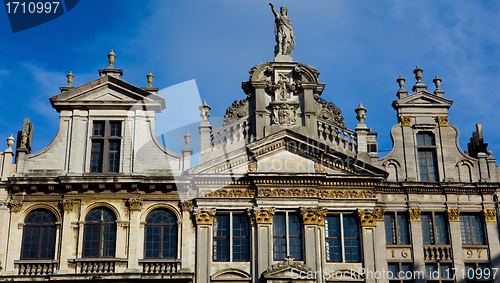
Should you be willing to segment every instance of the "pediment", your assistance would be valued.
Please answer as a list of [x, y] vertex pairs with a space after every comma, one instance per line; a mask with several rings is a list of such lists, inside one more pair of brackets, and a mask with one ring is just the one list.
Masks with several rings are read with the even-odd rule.
[[149, 110], [154, 110], [158, 112], [165, 109], [165, 100], [161, 97], [125, 82], [124, 80], [115, 78], [110, 76], [105, 76], [78, 87], [68, 89], [60, 94], [50, 98], [52, 106], [58, 110], [67, 110], [75, 108], [91, 109], [96, 108], [104, 109], [108, 108], [112, 109], [121, 108], [129, 109], [134, 106], [145, 107]]
[[252, 278], [250, 274], [244, 271], [238, 269], [232, 268], [226, 268], [228, 269], [224, 269], [217, 272], [211, 276], [211, 282], [249, 282]]
[[423, 106], [427, 107], [431, 106], [438, 107], [444, 107], [449, 108], [452, 104], [454, 102], [443, 97], [430, 93], [426, 91], [419, 91], [421, 92], [414, 93], [393, 102], [393, 106], [397, 106], [402, 107], [407, 106]]
[[379, 177], [387, 175], [386, 171], [340, 152], [334, 150], [330, 148], [325, 144], [289, 130], [283, 130], [279, 132], [268, 136], [249, 144], [242, 148], [218, 157], [198, 165], [188, 170], [186, 174], [197, 174], [201, 173], [218, 174], [234, 174], [238, 175], [253, 174], [266, 174], [273, 173], [282, 175], [313, 174], [318, 174], [352, 176], [368, 176]]
[[261, 275], [266, 279], [279, 279], [292, 278], [296, 279], [299, 274], [305, 274], [309, 272], [313, 272], [313, 269], [300, 262], [294, 261], [294, 257], [288, 256], [281, 262], [279, 262], [268, 267], [268, 269]]

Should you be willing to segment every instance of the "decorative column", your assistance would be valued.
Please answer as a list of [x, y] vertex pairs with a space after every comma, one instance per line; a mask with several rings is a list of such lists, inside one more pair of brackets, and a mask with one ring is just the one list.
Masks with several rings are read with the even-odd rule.
[[68, 258], [73, 254], [75, 250], [74, 235], [73, 229], [71, 228], [71, 224], [75, 202], [71, 199], [62, 199], [60, 202], [63, 212], [62, 227], [61, 245], [60, 253], [59, 270], [56, 274], [65, 274], [69, 273], [68, 264]]
[[[376, 227], [378, 221], [383, 221], [384, 210], [380, 209], [376, 209], [372, 210], [367, 209], [365, 210], [358, 210], [358, 216], [359, 220], [362, 230], [363, 252], [363, 266], [365, 270], [365, 275], [368, 272], [375, 272], [375, 242], [374, 231]], [[375, 283], [375, 277], [366, 277], [365, 283]]]
[[138, 261], [139, 260], [138, 247], [142, 241], [140, 241], [139, 233], [141, 232], [140, 225], [140, 213], [142, 209], [143, 204], [143, 200], [140, 198], [130, 198], [127, 202], [130, 211], [129, 215], [130, 223], [129, 235], [128, 256], [128, 264], [127, 268], [125, 272], [129, 272], [136, 273], [141, 272]]
[[182, 253], [181, 261], [181, 272], [194, 272], [195, 268], [195, 256], [196, 252], [195, 249], [196, 241], [195, 243], [196, 236], [196, 232], [195, 227], [190, 219], [190, 213], [193, 209], [193, 201], [191, 200], [181, 201], [180, 204], [182, 215], [182, 239], [179, 244], [181, 244], [181, 255]]
[[[457, 208], [451, 208], [446, 210], [450, 229], [450, 238], [452, 247], [453, 261], [454, 268], [457, 268], [458, 271], [461, 271], [464, 267], [461, 234], [461, 229], [459, 220], [460, 210]], [[463, 273], [457, 272], [457, 282], [465, 282], [461, 275]]]
[[19, 223], [20, 210], [21, 212], [23, 204], [21, 200], [10, 200], [9, 204], [11, 213], [10, 218], [10, 227], [5, 268], [4, 275], [17, 275], [15, 270], [14, 261], [19, 260], [20, 256], [20, 250], [21, 246], [20, 244], [20, 240], [22, 236], [23, 223]]
[[[421, 222], [421, 208], [410, 208], [409, 211], [410, 225], [412, 241], [411, 242], [413, 256], [414, 270], [425, 274], [425, 267], [423, 249], [422, 227]], [[415, 283], [425, 283], [425, 278], [417, 277], [415, 279]]]
[[200, 123], [199, 128], [198, 126], [200, 137], [200, 146], [201, 146], [200, 150], [199, 163], [206, 161], [207, 157], [204, 157], [204, 152], [210, 148], [210, 136], [212, 131], [212, 127], [208, 119], [210, 115], [209, 110], [212, 108], [206, 103], [205, 99], [202, 104], [199, 108], [201, 112], [200, 117], [202, 117], [202, 121]]
[[[500, 247], [499, 243], [497, 239], [499, 238], [497, 222], [496, 215], [496, 209], [483, 209], [484, 218], [485, 220], [486, 232], [488, 241], [488, 245], [491, 261], [491, 267], [500, 267]], [[500, 276], [495, 276], [493, 283], [500, 283]]]
[[182, 171], [188, 170], [191, 166], [190, 165], [190, 160], [191, 156], [193, 153], [193, 149], [189, 147], [191, 136], [191, 134], [190, 136], [188, 131], [184, 137], [185, 141], [185, 147], [181, 149], [182, 154], [183, 156]]
[[194, 208], [193, 214], [197, 226], [196, 231], [196, 246], [197, 250], [196, 255], [196, 283], [204, 283], [209, 282], [210, 278], [211, 259], [210, 256], [212, 254], [211, 249], [213, 247], [212, 238], [212, 231], [213, 221], [216, 213], [215, 209], [199, 208]]
[[260, 280], [261, 275], [266, 272], [268, 267], [272, 265], [273, 260], [272, 245], [273, 245], [272, 232], [273, 218], [275, 214], [275, 209], [268, 207], [255, 207], [247, 211], [251, 221], [256, 224], [257, 228], [255, 243], [259, 243], [256, 246], [256, 259], [255, 257], [257, 267], [256, 268], [257, 272], [254, 276]]
[[[303, 207], [299, 209], [302, 217], [304, 228], [305, 259], [305, 264], [309, 267], [316, 271], [322, 270], [321, 265], [321, 257], [317, 255], [322, 254], [321, 249], [321, 235], [322, 227], [324, 227], [324, 221], [327, 214], [327, 209], [321, 208], [310, 207], [306, 208]], [[319, 275], [317, 283], [323, 282], [323, 277]]]

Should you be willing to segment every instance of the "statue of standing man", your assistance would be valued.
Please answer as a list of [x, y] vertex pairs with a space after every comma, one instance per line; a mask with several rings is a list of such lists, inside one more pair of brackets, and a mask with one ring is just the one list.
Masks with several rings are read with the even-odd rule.
[[290, 56], [294, 48], [295, 44], [292, 26], [291, 25], [291, 20], [287, 16], [287, 8], [283, 5], [280, 10], [281, 15], [278, 15], [274, 7], [273, 3], [269, 3], [272, 9], [272, 11], [275, 17], [275, 32], [277, 45], [275, 47], [275, 56], [282, 55], [286, 55]]

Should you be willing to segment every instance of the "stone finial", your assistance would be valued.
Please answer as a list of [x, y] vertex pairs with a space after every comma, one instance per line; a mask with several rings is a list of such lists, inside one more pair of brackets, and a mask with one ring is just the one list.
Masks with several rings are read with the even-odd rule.
[[404, 90], [404, 84], [406, 80], [400, 75], [398, 79], [396, 80], [398, 83], [400, 87], [400, 90]]
[[71, 71], [66, 75], [67, 77], [67, 83], [68, 83], [66, 87], [72, 87], [72, 84], [74, 76]]
[[114, 60], [116, 57], [115, 53], [114, 53], [112, 49], [111, 51], [108, 55], [110, 67], [113, 66]]
[[186, 132], [186, 135], [184, 136], [186, 147], [190, 147], [189, 145], [190, 143], [191, 135], [189, 135], [189, 132]]
[[440, 84], [442, 81], [442, 79], [437, 76], [433, 79], [433, 83], [435, 84], [436, 89], [440, 89]]
[[366, 115], [365, 114], [367, 111], [367, 109], [362, 106], [362, 103], [360, 103], [357, 109], [355, 109], [356, 114], [357, 112], [357, 116], [356, 118], [359, 122], [360, 124], [364, 124], [364, 120], [366, 119]]
[[13, 144], [14, 146], [15, 139], [14, 139], [12, 134], [11, 133], [10, 137], [7, 138], [7, 141], [8, 149], [12, 149]]
[[149, 74], [145, 77], [147, 77], [148, 81], [147, 80], [148, 84], [147, 87], [150, 88], [152, 87], [152, 84], [154, 76], [150, 71]]
[[200, 116], [201, 116], [204, 121], [208, 120], [207, 119], [210, 115], [209, 111], [211, 108], [206, 102], [206, 100], [204, 100], [202, 105], [199, 108], [201, 112]]
[[422, 80], [422, 76], [423, 70], [417, 65], [415, 70], [413, 72], [415, 75], [415, 77], [417, 81], [417, 83], [422, 83], [421, 78]]
[[24, 148], [26, 147], [26, 143], [27, 143], [28, 136], [27, 134], [23, 132], [23, 134], [21, 136], [21, 147]]

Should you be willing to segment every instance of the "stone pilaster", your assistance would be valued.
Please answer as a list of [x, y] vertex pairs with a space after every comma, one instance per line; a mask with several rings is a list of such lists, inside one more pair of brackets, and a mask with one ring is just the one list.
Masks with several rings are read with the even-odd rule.
[[209, 256], [212, 254], [211, 249], [213, 247], [212, 238], [212, 232], [213, 220], [215, 216], [215, 209], [202, 209], [196, 208], [193, 212], [194, 217], [196, 225], [196, 239], [197, 243], [196, 260], [196, 271], [195, 271], [197, 283], [204, 283], [209, 282], [210, 278], [211, 264], [212, 260]]
[[21, 246], [19, 243], [22, 238], [23, 224], [20, 220], [20, 212], [22, 209], [22, 200], [10, 200], [9, 205], [11, 214], [10, 215], [10, 227], [8, 243], [6, 260], [5, 269], [4, 275], [16, 275], [14, 261], [19, 260], [20, 256], [20, 250]]
[[[411, 243], [413, 255], [414, 265], [414, 270], [425, 274], [425, 267], [423, 249], [422, 227], [421, 222], [421, 209], [417, 208], [410, 208], [409, 211], [410, 224], [411, 238], [412, 239]], [[425, 283], [425, 278], [416, 277], [415, 280], [416, 283]]]
[[256, 268], [256, 274], [253, 275], [257, 278], [262, 274], [267, 271], [267, 268], [272, 265], [273, 259], [273, 255], [271, 247], [273, 243], [272, 236], [272, 231], [273, 219], [275, 212], [275, 208], [265, 207], [254, 207], [253, 209], [249, 209], [248, 212], [252, 226], [256, 224], [256, 238], [254, 242], [258, 243], [255, 248], [256, 252], [256, 267], [254, 267], [254, 271]]
[[[464, 267], [463, 253], [462, 248], [461, 229], [459, 219], [460, 210], [456, 208], [447, 209], [447, 213], [450, 231], [450, 241], [452, 246], [453, 262], [453, 267], [460, 271], [465, 268]], [[461, 277], [461, 271], [457, 275], [457, 281], [455, 282], [461, 283], [466, 281]]]
[[70, 199], [64, 199], [60, 201], [60, 205], [63, 211], [62, 231], [61, 238], [61, 244], [59, 268], [58, 274], [65, 274], [69, 273], [68, 262], [68, 258], [75, 257], [71, 254], [73, 254], [75, 245], [74, 240], [75, 239], [73, 230], [71, 227], [71, 222], [74, 216], [74, 208], [75, 204], [74, 200]]
[[191, 200], [181, 201], [180, 204], [182, 216], [181, 231], [182, 235], [181, 248], [181, 272], [194, 272], [195, 268], [195, 264], [196, 258], [195, 259], [196, 233], [196, 228], [193, 223], [190, 219], [193, 208], [193, 201]]
[[[488, 241], [488, 245], [491, 261], [491, 267], [500, 267], [500, 246], [498, 241], [499, 235], [496, 216], [496, 209], [483, 209], [483, 213], [485, 221], [485, 228]], [[500, 282], [500, 277], [495, 275], [493, 282], [498, 283]]]
[[[375, 256], [375, 228], [377, 225], [377, 221], [383, 221], [384, 209], [378, 209], [370, 210], [366, 210], [358, 210], [358, 216], [362, 231], [361, 235], [363, 244], [363, 266], [367, 272], [375, 272], [376, 261]], [[368, 277], [365, 281], [367, 283], [375, 283], [375, 278]]]
[[[304, 231], [305, 262], [306, 265], [313, 268], [315, 270], [322, 270], [321, 265], [321, 259], [318, 255], [321, 248], [321, 238], [322, 234], [321, 231], [321, 227], [324, 226], [324, 221], [327, 214], [327, 209], [319, 208], [315, 207], [311, 207], [305, 208], [303, 207], [299, 209], [302, 216]], [[317, 282], [323, 282], [323, 278], [319, 277]]]
[[135, 273], [140, 272], [140, 269], [138, 261], [139, 257], [139, 245], [141, 244], [139, 235], [141, 231], [140, 226], [140, 216], [142, 208], [143, 202], [142, 198], [130, 198], [127, 202], [130, 211], [129, 216], [130, 225], [129, 234], [128, 257], [128, 264], [126, 272], [130, 272]]

